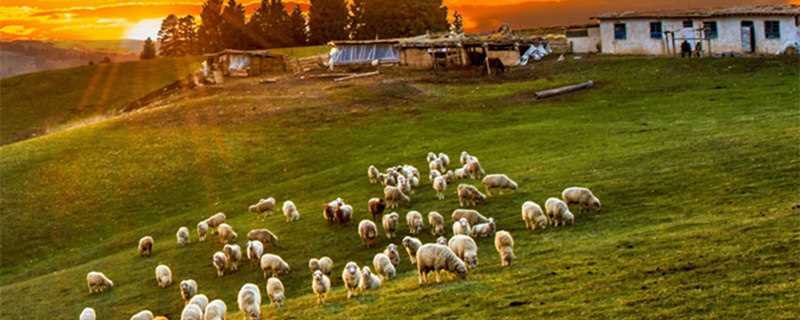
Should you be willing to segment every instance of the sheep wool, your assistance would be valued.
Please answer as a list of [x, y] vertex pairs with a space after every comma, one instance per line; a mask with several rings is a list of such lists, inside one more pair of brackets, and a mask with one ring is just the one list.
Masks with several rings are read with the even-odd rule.
[[133, 315], [130, 319], [131, 320], [154, 320], [154, 315], [151, 311], [147, 310], [143, 310]]
[[189, 243], [189, 237], [190, 237], [188, 228], [184, 226], [181, 226], [176, 233], [176, 237], [177, 243], [180, 246], [184, 246]]
[[417, 211], [412, 210], [407, 213], [406, 218], [407, 225], [409, 229], [409, 234], [416, 235], [421, 233], [424, 227], [422, 215]]
[[225, 223], [226, 217], [225, 213], [219, 212], [209, 217], [206, 221], [207, 223], [210, 228], [216, 228], [220, 225], [224, 223]]
[[448, 244], [448, 240], [447, 238], [443, 236], [439, 236], [436, 240], [436, 242], [437, 244], [446, 245]]
[[387, 204], [388, 208], [397, 208], [400, 202], [410, 203], [410, 198], [405, 194], [396, 186], [386, 186], [384, 189], [384, 197]]
[[382, 216], [386, 208], [386, 203], [383, 199], [377, 198], [372, 198], [368, 200], [368, 209], [371, 214], [373, 218], [373, 221], [377, 223], [381, 221]]
[[201, 242], [205, 241], [207, 233], [208, 233], [209, 229], [209, 225], [208, 225], [207, 221], [202, 221], [197, 224], [197, 229], [196, 227], [198, 237]]
[[434, 272], [436, 276], [436, 281], [440, 283], [440, 275], [438, 271], [443, 270], [456, 274], [460, 279], [465, 279], [468, 271], [463, 261], [455, 255], [451, 249], [447, 246], [431, 243], [421, 246], [416, 253], [416, 262], [420, 286], [421, 285], [428, 282], [427, 278], [428, 272]]
[[453, 234], [456, 235], [469, 235], [473, 232], [472, 231], [471, 227], [467, 219], [462, 217], [458, 221], [454, 222], [453, 227], [452, 225]]
[[496, 230], [496, 224], [493, 218], [489, 218], [489, 222], [476, 225], [472, 227], [472, 232], [469, 236], [480, 238], [488, 237], [494, 234]]
[[516, 191], [518, 187], [517, 183], [504, 174], [491, 174], [486, 176], [482, 180], [482, 184], [484, 185], [487, 195], [491, 196], [493, 190], [499, 190], [499, 193], [502, 194], [504, 190]]
[[469, 269], [473, 269], [477, 267], [478, 263], [478, 247], [475, 241], [470, 237], [466, 235], [455, 235], [445, 244], [466, 264]]
[[198, 290], [198, 285], [196, 281], [192, 279], [188, 279], [180, 282], [179, 286], [182, 299], [184, 303], [188, 303], [191, 298], [197, 294]]
[[194, 304], [187, 304], [183, 309], [181, 315], [181, 320], [203, 320], [203, 311], [201, 308]]
[[541, 207], [536, 203], [532, 201], [527, 201], [522, 205], [521, 210], [522, 220], [525, 222], [526, 228], [530, 230], [534, 230], [538, 228], [545, 229], [549, 221], [543, 212]]
[[319, 270], [313, 272], [312, 279], [312, 288], [313, 292], [317, 295], [317, 301], [319, 305], [324, 304], [326, 295], [331, 290], [331, 285], [329, 277], [324, 274]]
[[88, 289], [89, 289], [89, 293], [102, 292], [108, 289], [113, 287], [113, 282], [101, 272], [92, 271], [88, 273], [86, 277]]
[[437, 198], [440, 200], [444, 200], [445, 198], [445, 193], [447, 190], [447, 178], [444, 176], [438, 176], [433, 179], [432, 187], [436, 193]]
[[191, 298], [188, 304], [192, 304], [198, 306], [200, 310], [205, 310], [209, 302], [209, 301], [208, 297], [204, 294], [197, 294]]
[[387, 255], [383, 253], [379, 253], [374, 256], [373, 261], [373, 265], [375, 272], [382, 275], [388, 279], [393, 279], [396, 275], [396, 271], [395, 267], [392, 263]]
[[262, 229], [254, 229], [248, 232], [248, 240], [260, 241], [264, 247], [264, 248], [277, 246], [278, 241], [278, 237], [268, 229]]
[[342, 275], [342, 279], [344, 284], [347, 291], [347, 298], [349, 299], [355, 294], [357, 289], [358, 289], [361, 278], [361, 273], [357, 264], [351, 261], [346, 264], [343, 270]]
[[545, 209], [546, 213], [555, 226], [562, 225], [566, 225], [567, 220], [572, 224], [574, 224], [575, 219], [573, 214], [570, 211], [566, 203], [559, 199], [553, 197], [546, 199], [545, 205]]
[[282, 211], [286, 219], [287, 224], [288, 223], [292, 222], [297, 221], [300, 219], [300, 213], [295, 205], [292, 201], [288, 200], [284, 202], [282, 207]]
[[217, 271], [217, 276], [221, 278], [224, 274], [225, 269], [228, 263], [227, 258], [227, 257], [222, 251], [218, 251], [213, 254], [212, 259], [212, 265], [214, 266]]
[[568, 205], [574, 204], [578, 204], [581, 206], [580, 211], [597, 211], [601, 209], [601, 203], [599, 199], [594, 195], [590, 189], [582, 187], [570, 187], [563, 190], [562, 195], [562, 200]]
[[467, 184], [460, 184], [457, 189], [457, 194], [459, 199], [459, 203], [461, 207], [471, 206], [475, 206], [480, 203], [482, 203], [486, 200], [486, 196], [482, 193], [475, 187], [471, 185]]
[[226, 256], [228, 263], [228, 268], [232, 271], [238, 271], [238, 265], [242, 258], [242, 252], [241, 247], [237, 244], [226, 244], [223, 248], [223, 252]]
[[489, 218], [487, 218], [480, 214], [478, 211], [470, 209], [455, 209], [452, 214], [451, 217], [453, 221], [458, 221], [462, 218], [466, 218], [470, 225], [475, 225], [481, 223], [485, 223], [489, 222]]
[[379, 289], [381, 285], [381, 280], [378, 276], [374, 275], [368, 266], [364, 266], [362, 270], [361, 277], [359, 284], [359, 288], [361, 292]]
[[140, 239], [138, 245], [138, 251], [140, 256], [149, 256], [152, 254], [152, 250], [154, 242], [153, 238], [150, 236], [145, 236]]
[[239, 309], [247, 320], [260, 320], [260, 314], [261, 296], [259, 288], [254, 284], [248, 283], [243, 285], [238, 294], [237, 301]]
[[367, 173], [369, 181], [370, 184], [374, 184], [379, 182], [379, 179], [381, 174], [379, 170], [373, 165], [370, 165], [368, 168]]
[[266, 287], [268, 296], [272, 304], [273, 304], [278, 308], [282, 307], [285, 299], [284, 287], [282, 283], [277, 277], [272, 277], [268, 279]]
[[439, 160], [440, 160], [442, 165], [444, 168], [449, 167], [450, 163], [450, 159], [448, 155], [444, 153], [439, 153], [438, 156]]
[[165, 288], [172, 283], [172, 273], [169, 267], [165, 265], [161, 264], [155, 268], [155, 277], [157, 284], [160, 288]]
[[428, 212], [428, 220], [430, 227], [432, 236], [440, 236], [445, 234], [444, 217], [439, 213], [435, 211]]
[[396, 268], [399, 266], [400, 260], [400, 255], [396, 245], [392, 243], [391, 242], [383, 252], [389, 259], [393, 266]]
[[264, 249], [263, 245], [260, 241], [254, 240], [249, 240], [247, 243], [247, 257], [251, 262], [251, 264], [255, 266], [259, 265], [261, 256], [263, 255]]
[[208, 304], [205, 309], [204, 316], [204, 320], [224, 320], [226, 315], [227, 307], [224, 301], [220, 299], [215, 299]]
[[96, 313], [94, 309], [88, 307], [83, 309], [80, 315], [79, 320], [95, 320], [96, 318]]
[[382, 217], [382, 223], [383, 227], [386, 237], [390, 239], [394, 237], [397, 229], [397, 225], [399, 220], [399, 215], [396, 211]]
[[290, 268], [289, 264], [284, 261], [280, 256], [266, 253], [261, 258], [260, 265], [264, 275], [265, 280], [270, 274], [273, 275], [280, 276], [288, 274], [290, 272]]
[[358, 231], [362, 243], [365, 247], [369, 248], [375, 245], [378, 234], [377, 227], [373, 221], [365, 219], [359, 222]]
[[410, 261], [413, 265], [417, 262], [416, 257], [417, 250], [422, 246], [422, 242], [419, 239], [407, 236], [403, 238], [402, 243], [406, 250]]
[[496, 232], [495, 239], [495, 247], [500, 256], [501, 266], [511, 266], [512, 261], [515, 257], [513, 250], [514, 243], [513, 238], [510, 233], [504, 230]]
[[235, 240], [238, 236], [231, 226], [225, 223], [221, 223], [217, 228], [219, 236], [219, 239], [222, 244], [226, 244]]
[[269, 197], [265, 199], [260, 199], [257, 203], [252, 205], [248, 207], [248, 211], [256, 214], [259, 218], [263, 220], [267, 215], [271, 215], [275, 208], [276, 201], [273, 197]]

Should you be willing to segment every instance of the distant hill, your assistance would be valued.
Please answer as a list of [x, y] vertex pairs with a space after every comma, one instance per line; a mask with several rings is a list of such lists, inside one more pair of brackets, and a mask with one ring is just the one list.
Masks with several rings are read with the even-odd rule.
[[137, 51], [133, 50], [136, 40], [114, 41], [83, 41], [61, 42], [50, 42], [23, 40], [16, 41], [0, 41], [0, 78], [46, 70], [67, 68], [90, 64], [90, 62], [99, 63], [107, 57], [113, 62], [129, 61], [138, 59]]

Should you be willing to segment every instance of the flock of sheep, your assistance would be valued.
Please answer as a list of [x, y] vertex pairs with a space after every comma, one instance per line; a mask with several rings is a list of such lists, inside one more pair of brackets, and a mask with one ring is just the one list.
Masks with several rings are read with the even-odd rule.
[[[425, 226], [423, 215], [413, 209], [405, 217], [409, 235], [401, 241], [411, 264], [416, 266], [420, 286], [428, 282], [428, 276], [432, 271], [439, 283], [441, 273], [450, 274], [464, 280], [470, 270], [478, 267], [478, 246], [474, 239], [493, 236], [501, 266], [510, 266], [514, 258], [514, 239], [509, 232], [497, 229], [495, 220], [484, 216], [476, 210], [461, 208], [452, 212], [452, 238], [446, 238], [445, 218], [435, 210], [427, 214], [428, 229], [437, 242], [424, 244], [415, 236], [421, 234]], [[245, 255], [240, 246], [234, 243], [238, 236], [234, 229], [228, 224], [224, 213], [217, 213], [197, 224], [196, 230], [199, 241], [205, 241], [208, 234], [215, 232], [223, 248], [211, 256], [212, 264], [220, 278], [227, 272], [235, 272], [244, 258], [261, 268], [266, 279], [266, 293], [272, 304], [280, 308], [285, 301], [284, 286], [279, 278], [290, 272], [290, 265], [278, 255], [264, 252], [266, 248], [275, 248], [279, 238], [267, 229], [255, 229], [248, 232]], [[381, 223], [385, 237], [391, 240], [397, 236], [400, 216], [396, 211], [384, 215], [386, 209], [396, 208], [402, 203], [409, 203], [420, 184], [419, 170], [412, 165], [398, 165], [381, 172], [374, 165], [368, 168], [369, 183], [383, 185], [384, 198], [371, 198], [367, 206], [373, 218], [359, 221], [357, 230], [362, 243], [367, 248], [375, 247], [378, 236], [377, 223]], [[429, 179], [438, 199], [444, 199], [448, 185], [462, 179], [481, 179], [486, 195], [473, 185], [462, 183], [456, 186], [460, 207], [473, 207], [485, 201], [494, 192], [514, 191], [519, 187], [517, 183], [504, 174], [485, 174], [478, 158], [464, 151], [459, 158], [462, 167], [449, 171], [450, 159], [445, 153], [428, 153]], [[582, 210], [600, 210], [601, 203], [588, 188], [570, 187], [563, 191], [560, 198], [551, 197], [546, 200], [544, 210], [534, 201], [526, 201], [521, 208], [521, 216], [528, 230], [575, 223], [575, 217], [568, 205], [577, 204]], [[392, 243], [373, 257], [372, 268], [351, 261], [345, 264], [341, 276], [348, 299], [359, 292], [380, 289], [382, 282], [395, 278], [401, 259], [397, 244]], [[221, 299], [210, 301], [207, 296], [198, 292], [198, 284], [194, 279], [180, 281], [179, 290], [185, 305], [180, 320], [224, 320], [228, 308]], [[331, 277], [334, 270], [334, 262], [330, 257], [310, 258], [308, 265], [311, 275], [311, 287], [320, 304], [325, 303], [325, 298], [331, 291]], [[247, 283], [240, 288], [237, 301], [239, 309], [247, 319], [261, 319], [261, 291], [258, 285]], [[353, 207], [339, 197], [323, 206], [323, 218], [329, 224], [349, 224], [353, 216]], [[102, 292], [114, 286], [113, 281], [99, 271], [88, 272], [86, 279], [90, 293]], [[270, 196], [247, 208], [262, 219], [276, 210], [276, 200]], [[155, 267], [155, 279], [158, 287], [165, 288], [171, 285], [173, 276], [170, 267], [161, 264]], [[300, 212], [292, 201], [284, 201], [282, 211], [288, 223], [299, 220]], [[148, 256], [152, 254], [154, 239], [145, 235], [138, 243], [139, 256]], [[189, 241], [190, 233], [187, 227], [181, 226], [176, 233], [177, 244], [184, 247]], [[162, 316], [156, 317], [148, 309], [131, 316], [130, 320], [148, 320], [167, 319]], [[94, 320], [96, 316], [93, 308], [84, 308], [79, 320]]]

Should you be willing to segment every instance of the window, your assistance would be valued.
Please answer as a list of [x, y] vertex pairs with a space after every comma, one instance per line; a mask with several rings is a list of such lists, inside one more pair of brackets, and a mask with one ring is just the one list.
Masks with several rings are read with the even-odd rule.
[[704, 33], [705, 31], [705, 37], [708, 39], [717, 39], [718, 37], [718, 33], [717, 22], [715, 21], [707, 21], [703, 23]]
[[765, 24], [765, 35], [767, 39], [780, 39], [780, 22], [778, 21], [765, 21], [764, 26]]
[[616, 23], [618, 24], [614, 24], [614, 38], [617, 40], [623, 40], [627, 39], [627, 35], [626, 24], [622, 23]]
[[661, 39], [663, 35], [662, 26], [662, 22], [658, 21], [660, 22], [651, 22], [650, 25], [650, 37], [653, 39]]
[[693, 25], [693, 21], [691, 20], [686, 20], [684, 21], [683, 22], [683, 27], [686, 28], [691, 28], [695, 27]]
[[566, 37], [571, 38], [577, 38], [588, 37], [588, 29], [578, 29], [574, 30], [567, 30], [566, 33]]

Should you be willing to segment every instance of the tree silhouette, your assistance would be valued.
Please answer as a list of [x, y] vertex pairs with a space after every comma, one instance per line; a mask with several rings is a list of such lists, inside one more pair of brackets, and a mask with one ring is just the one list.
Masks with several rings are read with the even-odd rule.
[[141, 60], [145, 60], [154, 59], [156, 56], [156, 49], [154, 41], [149, 37], [144, 41], [143, 48], [140, 54], [140, 58]]

